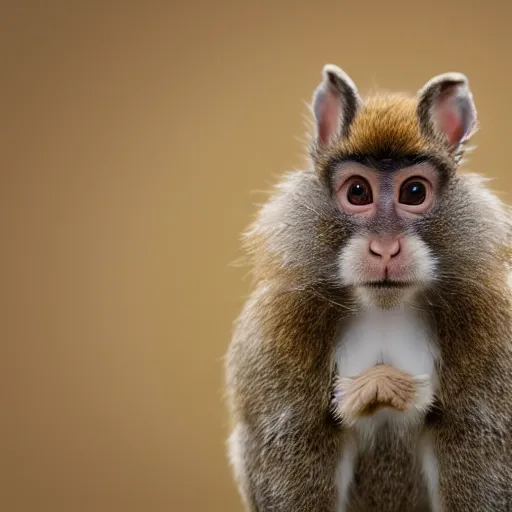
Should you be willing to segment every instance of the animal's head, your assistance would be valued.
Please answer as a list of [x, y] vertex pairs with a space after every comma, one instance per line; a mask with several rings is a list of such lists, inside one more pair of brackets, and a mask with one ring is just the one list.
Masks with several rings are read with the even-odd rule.
[[376, 95], [363, 102], [353, 81], [339, 68], [328, 64], [323, 71], [323, 79], [313, 95], [315, 133], [310, 150], [312, 165], [310, 169], [289, 174], [278, 187], [277, 194], [261, 211], [259, 218], [249, 233], [249, 246], [256, 257], [256, 270], [261, 276], [286, 275], [302, 286], [339, 288], [363, 305], [389, 307], [416, 297], [422, 292], [471, 279], [484, 281], [489, 278], [489, 269], [498, 265], [501, 269], [508, 256], [508, 217], [499, 200], [486, 189], [480, 177], [461, 174], [457, 171], [466, 143], [477, 129], [476, 111], [466, 77], [457, 73], [439, 75], [428, 82], [414, 95]]

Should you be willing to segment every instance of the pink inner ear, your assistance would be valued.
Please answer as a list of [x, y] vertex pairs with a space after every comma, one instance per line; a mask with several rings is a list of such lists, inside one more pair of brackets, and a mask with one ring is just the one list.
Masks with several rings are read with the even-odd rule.
[[462, 116], [455, 106], [453, 106], [451, 97], [446, 97], [448, 98], [441, 99], [437, 108], [436, 117], [438, 128], [447, 136], [449, 143], [453, 145], [460, 142], [465, 132], [465, 128], [463, 124]]
[[332, 138], [332, 137], [338, 133], [340, 125], [341, 108], [338, 96], [330, 91], [328, 91], [323, 99], [322, 103], [319, 110], [317, 122], [318, 124], [318, 137], [323, 144], [327, 144]]
[[462, 138], [464, 134], [464, 130], [459, 114], [451, 110], [444, 115], [440, 121], [440, 128], [447, 136], [450, 144], [455, 144], [459, 142]]

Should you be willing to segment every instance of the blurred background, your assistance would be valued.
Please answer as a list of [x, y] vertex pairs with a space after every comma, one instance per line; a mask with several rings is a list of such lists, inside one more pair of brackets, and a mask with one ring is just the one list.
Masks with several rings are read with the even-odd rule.
[[492, 185], [507, 199], [512, 187], [508, 156], [512, 104], [510, 51], [512, 3], [498, 1], [476, 2], [342, 1], [98, 1], [0, 1], [0, 313], [0, 510], [7, 512], [149, 512], [242, 511], [224, 452], [228, 426], [223, 397], [223, 359], [233, 323], [250, 288], [245, 269], [230, 266], [239, 256], [239, 233], [247, 226], [263, 196], [256, 191], [267, 189], [282, 172], [304, 165], [304, 114], [325, 62], [335, 62], [350, 74], [363, 94], [376, 87], [414, 92], [435, 74], [455, 70], [468, 74], [480, 116], [481, 128], [468, 168], [497, 178]]

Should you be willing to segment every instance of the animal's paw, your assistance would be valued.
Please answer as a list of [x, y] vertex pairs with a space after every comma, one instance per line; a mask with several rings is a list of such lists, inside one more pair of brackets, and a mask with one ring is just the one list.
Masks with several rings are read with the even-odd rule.
[[388, 365], [381, 364], [373, 367], [354, 378], [336, 378], [333, 394], [332, 405], [335, 416], [348, 424], [353, 424], [359, 417], [371, 415], [379, 409], [385, 407], [391, 408], [403, 412], [414, 406], [420, 407], [420, 402], [424, 401], [425, 387], [430, 388], [429, 377], [421, 376], [413, 376]]

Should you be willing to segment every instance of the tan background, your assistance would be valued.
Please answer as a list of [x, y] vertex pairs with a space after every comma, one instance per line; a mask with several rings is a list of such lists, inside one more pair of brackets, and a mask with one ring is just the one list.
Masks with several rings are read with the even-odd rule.
[[227, 424], [222, 398], [222, 358], [230, 337], [231, 325], [247, 291], [246, 271], [228, 266], [238, 255], [238, 234], [248, 223], [260, 197], [251, 192], [266, 188], [278, 173], [302, 165], [303, 114], [324, 63], [335, 62], [351, 74], [363, 92], [375, 86], [414, 91], [434, 74], [455, 69], [469, 74], [483, 127], [469, 167], [498, 177], [493, 186], [508, 193], [512, 188], [508, 156], [512, 110], [510, 51], [512, 40], [510, 2], [390, 2], [210, 1], [206, 2], [11, 1], [0, 1], [0, 236], [0, 371], [0, 510], [7, 512], [90, 512], [241, 511], [224, 453]]

